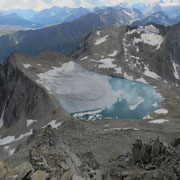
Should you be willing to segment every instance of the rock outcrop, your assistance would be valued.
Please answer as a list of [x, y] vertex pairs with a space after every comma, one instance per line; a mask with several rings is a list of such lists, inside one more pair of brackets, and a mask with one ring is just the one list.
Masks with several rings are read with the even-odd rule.
[[[106, 179], [110, 180], [121, 179], [125, 180], [132, 179], [148, 180], [159, 179], [171, 179], [175, 180], [180, 178], [180, 165], [179, 163], [180, 159], [179, 139], [174, 140], [170, 145], [158, 138], [149, 144], [144, 144], [141, 140], [137, 140], [133, 145], [132, 152], [124, 155], [120, 155], [116, 158], [109, 160], [108, 164], [99, 165], [92, 153], [75, 155], [70, 149], [62, 140], [59, 136], [57, 138], [57, 132], [49, 126], [40, 132], [34, 132], [33, 135], [28, 138], [27, 145], [32, 144], [29, 153], [29, 162], [25, 162], [19, 165], [14, 167], [10, 170], [2, 160], [0, 166], [0, 177], [7, 179], [11, 177], [15, 179], [29, 179], [34, 180], [47, 179], [56, 180], [54, 179], [72, 180], [97, 180]], [[20, 148], [22, 149], [16, 153], [21, 153], [26, 146]]]
[[[56, 123], [71, 119], [70, 115], [62, 109], [56, 99], [51, 96], [43, 87], [36, 83], [36, 73], [28, 73], [26, 65], [28, 66], [32, 66], [32, 70], [40, 71], [40, 66], [33, 69], [33, 64], [34, 58], [15, 52], [9, 58], [0, 68], [0, 108], [1, 118], [0, 123], [1, 133], [1, 140], [0, 145], [5, 145], [11, 143], [16, 143], [24, 137], [32, 133], [32, 129], [36, 129], [44, 127], [52, 121], [56, 121]], [[43, 57], [42, 52], [40, 60], [45, 59], [44, 62], [48, 63], [49, 59], [48, 54]], [[53, 57], [60, 62], [63, 61], [63, 56], [58, 55]], [[10, 142], [8, 141], [6, 142], [2, 140], [7, 137], [10, 137]], [[0, 157], [6, 157], [2, 149]], [[44, 65], [47, 68], [51, 68], [49, 66]], [[43, 64], [41, 68], [43, 69]], [[27, 62], [32, 61], [33, 62]]]

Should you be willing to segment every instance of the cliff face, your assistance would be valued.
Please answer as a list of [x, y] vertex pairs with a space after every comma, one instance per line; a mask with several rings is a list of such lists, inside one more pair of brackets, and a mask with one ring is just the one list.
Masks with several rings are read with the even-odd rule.
[[[70, 116], [61, 108], [56, 100], [49, 94], [47, 92], [44, 88], [38, 85], [35, 81], [35, 76], [31, 73], [25, 73], [28, 66], [31, 66], [31, 61], [32, 57], [28, 57], [19, 53], [13, 53], [9, 58], [1, 67], [1, 72], [0, 83], [1, 87], [0, 91], [1, 97], [0, 95], [1, 100], [0, 107], [1, 113], [2, 119], [1, 117], [1, 122], [3, 126], [1, 132], [1, 136], [13, 136], [18, 137], [22, 134], [29, 132], [32, 127], [36, 129], [36, 128], [40, 128], [44, 126], [53, 120], [62, 121], [69, 119]], [[28, 126], [28, 120], [31, 120], [35, 122], [33, 126]], [[38, 70], [38, 67], [34, 67], [34, 69]], [[24, 64], [26, 60], [27, 64]]]

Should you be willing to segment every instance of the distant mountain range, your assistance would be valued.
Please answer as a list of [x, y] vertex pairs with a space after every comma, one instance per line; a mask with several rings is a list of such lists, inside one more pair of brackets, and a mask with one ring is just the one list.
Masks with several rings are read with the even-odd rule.
[[[76, 47], [79, 43], [88, 33], [94, 29], [109, 26], [131, 25], [134, 26], [140, 25], [144, 25], [150, 22], [155, 22], [156, 24], [171, 25], [178, 23], [180, 20], [180, 8], [179, 1], [174, 1], [168, 2], [160, 1], [160, 2], [151, 4], [143, 3], [138, 3], [131, 5], [127, 3], [121, 3], [117, 6], [111, 7], [97, 7], [93, 9], [83, 8], [75, 8], [75, 9], [67, 7], [54, 7], [37, 12], [30, 10], [16, 10], [4, 11], [6, 14], [0, 13], [0, 25], [13, 26], [18, 26], [29, 27], [34, 29], [39, 28], [46, 27], [46, 28], [35, 30], [22, 31], [13, 33], [0, 37], [0, 61], [4, 61], [9, 55], [9, 54], [15, 50], [32, 55], [37, 55], [40, 51], [45, 50], [52, 50], [57, 52], [66, 53], [71, 53]], [[23, 19], [29, 15], [29, 20]], [[10, 12], [15, 12], [17, 13], [7, 14]], [[20, 18], [19, 13], [21, 16]]]
[[79, 17], [91, 12], [89, 9], [85, 8], [73, 8], [65, 7], [63, 8], [55, 6], [55, 7], [48, 9], [43, 10], [33, 16], [32, 21], [38, 23], [40, 23], [44, 25], [54, 24], [59, 23], [73, 21], [75, 19], [79, 18]]
[[[53, 25], [65, 22], [69, 22], [74, 20], [89, 13], [94, 13], [105, 10], [109, 9], [110, 7], [105, 7], [106, 6], [90, 8], [85, 8], [79, 7], [81, 8], [60, 7], [54, 6], [54, 7], [37, 12], [31, 9], [23, 10], [19, 9], [4, 11], [6, 10], [0, 10], [3, 14], [9, 16], [9, 14], [16, 13], [19, 17], [30, 22], [22, 23], [23, 26], [29, 24], [40, 24], [42, 25], [38, 27]], [[116, 6], [112, 7], [111, 8], [115, 9], [118, 8], [122, 8], [129, 9], [129, 11], [136, 11], [140, 13], [144, 16], [144, 19], [140, 22], [134, 22], [137, 24], [144, 24], [151, 21], [158, 23], [158, 24], [169, 25], [176, 24], [174, 23], [180, 22], [180, 2], [177, 0], [160, 0], [159, 2], [151, 3], [152, 4], [146, 3], [140, 3], [128, 4], [127, 2], [123, 2]], [[140, 21], [138, 20], [133, 18], [134, 14], [131, 14], [131, 18], [135, 21]], [[7, 20], [7, 24], [12, 25], [12, 21], [10, 24]], [[19, 23], [15, 24], [19, 26]]]
[[20, 17], [27, 20], [31, 20], [33, 17], [37, 12], [35, 10], [31, 9], [13, 9], [11, 10], [0, 10], [0, 12], [7, 15], [10, 14], [15, 13]]
[[153, 14], [154, 12], [158, 12], [160, 11], [164, 13], [172, 19], [176, 19], [176, 16], [177, 18], [179, 14], [180, 16], [180, 1], [178, 0], [159, 0], [161, 1], [150, 4], [146, 3], [142, 3], [130, 5], [127, 4], [126, 7], [131, 9], [134, 8], [135, 8], [142, 12], [145, 16], [149, 16]]
[[19, 51], [31, 55], [37, 55], [40, 51], [45, 50], [52, 50], [58, 52], [65, 53], [69, 53], [73, 51], [79, 43], [83, 40], [86, 35], [94, 29], [109, 26], [118, 26], [126, 24], [130, 24], [136, 20], [141, 20], [144, 16], [137, 10], [131, 10], [123, 8], [108, 8], [110, 9], [100, 10], [95, 13], [91, 13], [83, 16], [78, 19], [71, 22], [62, 23], [62, 24], [41, 29], [36, 30], [20, 31], [7, 35], [0, 37], [0, 55], [1, 61], [5, 60], [13, 51]]
[[160, 11], [159, 12], [155, 12], [151, 15], [147, 17], [146, 17], [142, 20], [135, 21], [130, 25], [135, 26], [142, 26], [150, 22], [155, 22], [157, 24], [170, 25], [175, 24], [179, 21], [170, 18], [164, 13]]
[[22, 26], [35, 28], [42, 27], [40, 24], [41, 23], [35, 23], [28, 20], [22, 18], [15, 13], [10, 14], [6, 15], [1, 13], [0, 16], [0, 25], [13, 26]]

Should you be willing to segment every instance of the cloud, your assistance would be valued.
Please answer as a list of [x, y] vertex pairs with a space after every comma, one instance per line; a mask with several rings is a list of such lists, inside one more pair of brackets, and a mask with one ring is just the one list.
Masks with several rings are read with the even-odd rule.
[[43, 9], [48, 8], [55, 6], [57, 6], [64, 7], [62, 6], [76, 7], [75, 2], [74, 0], [7, 0], [0, 0], [0, 8], [5, 10], [12, 9], [34, 9], [38, 11]]
[[[122, 0], [0, 0], [0, 8], [3, 9], [34, 9], [38, 11], [43, 10], [41, 9], [49, 8], [54, 6], [58, 6], [63, 7], [63, 6], [74, 7], [86, 7], [103, 6], [113, 6], [119, 4], [119, 3], [124, 1], [125, 2], [135, 3], [136, 2], [144, 2], [144, 0], [126, 0], [128, 1]], [[146, 2], [153, 2], [158, 0], [146, 0]]]

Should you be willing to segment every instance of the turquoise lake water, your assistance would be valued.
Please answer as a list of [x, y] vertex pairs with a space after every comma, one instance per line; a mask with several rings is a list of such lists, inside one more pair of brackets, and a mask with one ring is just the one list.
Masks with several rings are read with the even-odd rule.
[[161, 103], [162, 99], [155, 89], [155, 88], [149, 85], [142, 83], [120, 78], [112, 77], [109, 81], [111, 87], [114, 94], [118, 94], [116, 100], [116, 102], [110, 106], [104, 108], [96, 109], [89, 111], [73, 113], [71, 114], [75, 117], [88, 120], [95, 120], [108, 118], [119, 119], [141, 119], [145, 116], [152, 112], [153, 112], [161, 107]]

